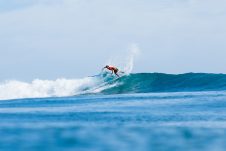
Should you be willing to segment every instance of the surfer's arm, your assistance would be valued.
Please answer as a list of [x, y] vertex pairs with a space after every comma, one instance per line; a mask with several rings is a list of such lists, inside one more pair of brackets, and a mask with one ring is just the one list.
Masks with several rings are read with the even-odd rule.
[[103, 69], [102, 67], [102, 71], [106, 68], [105, 66]]

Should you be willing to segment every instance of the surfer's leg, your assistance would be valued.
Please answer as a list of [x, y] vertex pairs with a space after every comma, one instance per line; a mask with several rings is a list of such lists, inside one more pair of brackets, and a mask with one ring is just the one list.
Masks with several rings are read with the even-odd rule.
[[114, 70], [115, 76], [116, 74], [119, 78], [120, 76], [117, 74], [118, 70]]

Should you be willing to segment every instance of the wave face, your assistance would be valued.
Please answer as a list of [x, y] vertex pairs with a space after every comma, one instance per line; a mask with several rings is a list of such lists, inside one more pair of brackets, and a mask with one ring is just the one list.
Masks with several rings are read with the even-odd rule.
[[10, 81], [0, 84], [0, 99], [2, 100], [24, 98], [31, 98], [52, 97], [71, 96], [75, 95], [88, 94], [113, 94], [136, 93], [163, 92], [170, 92], [209, 91], [213, 91], [226, 90], [226, 74], [216, 74], [194, 73], [180, 74], [176, 75], [172, 74], [152, 73], [143, 73], [131, 74], [125, 75], [118, 79], [110, 74], [106, 72], [95, 76], [78, 79], [58, 79], [54, 81], [48, 80], [41, 80], [37, 79], [29, 83], [17, 81]]
[[107, 94], [111, 94], [132, 93], [138, 93], [159, 92], [174, 92], [195, 91], [213, 91], [226, 90], [226, 75], [224, 74], [218, 74], [196, 73], [192, 73], [180, 74], [176, 75], [174, 74], [152, 73], [140, 73], [136, 74], [131, 74], [127, 76], [125, 76], [117, 80], [118, 85], [114, 87], [107, 89], [103, 90], [102, 93]]

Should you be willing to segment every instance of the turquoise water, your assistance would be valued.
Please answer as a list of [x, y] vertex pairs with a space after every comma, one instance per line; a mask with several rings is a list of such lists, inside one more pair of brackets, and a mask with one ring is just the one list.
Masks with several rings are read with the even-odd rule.
[[224, 151], [226, 147], [226, 95], [225, 91], [214, 91], [210, 92], [204, 91], [202, 92], [181, 92], [159, 93], [121, 94], [102, 95], [104, 94], [83, 95], [68, 97], [35, 98], [29, 99], [4, 100], [0, 101], [0, 150], [51, 150], [60, 151], [64, 150], [93, 151], [113, 151], [117, 150], [122, 151], [147, 151], [151, 150], [160, 151], [198, 151], [202, 150], [209, 151]]
[[[226, 90], [226, 75], [224, 74], [217, 74], [197, 73], [175, 74], [153, 73], [139, 73], [135, 74], [131, 74], [114, 81], [116, 83], [118, 83], [118, 85], [108, 89], [103, 90], [102, 93], [107, 94], [112, 94], [133, 93], [138, 93], [159, 92], [181, 92], [186, 91], [184, 92], [197, 91], [213, 91]], [[108, 80], [109, 80], [107, 75], [99, 75]]]

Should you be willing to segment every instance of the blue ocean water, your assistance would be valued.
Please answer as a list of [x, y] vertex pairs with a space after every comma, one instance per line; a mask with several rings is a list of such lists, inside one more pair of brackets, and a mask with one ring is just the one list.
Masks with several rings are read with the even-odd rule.
[[[169, 151], [224, 151], [226, 146], [226, 75], [222, 74], [214, 74], [192, 73], [178, 75], [174, 75], [154, 73], [147, 73], [143, 74], [132, 74], [116, 79], [110, 75], [100, 75], [92, 77], [87, 82], [62, 80], [53, 82], [47, 81], [38, 81], [28, 84], [17, 82], [9, 83], [5, 83], [0, 86], [0, 95], [1, 99], [0, 104], [0, 150], [32, 150], [36, 151], [45, 150], [63, 151], [61, 150], [92, 151]], [[70, 83], [77, 84], [80, 82], [79, 86], [74, 87], [72, 92]], [[73, 92], [77, 95], [65, 96], [72, 93]], [[97, 77], [101, 79], [98, 82]]]

